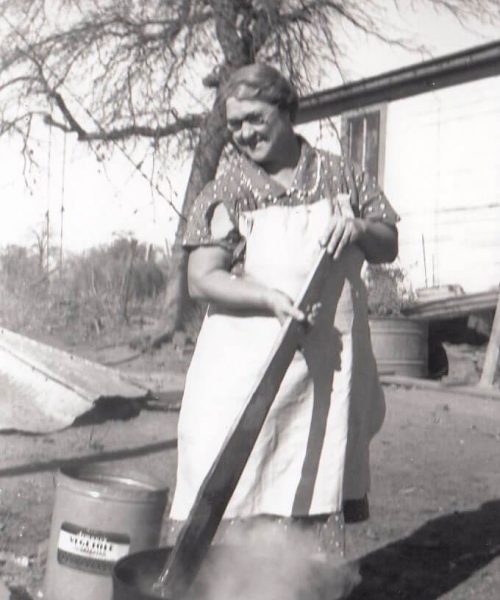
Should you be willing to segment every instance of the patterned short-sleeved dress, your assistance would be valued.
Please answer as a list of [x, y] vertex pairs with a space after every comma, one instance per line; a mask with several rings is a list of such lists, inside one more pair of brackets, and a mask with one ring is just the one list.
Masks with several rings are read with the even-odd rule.
[[[370, 343], [366, 291], [360, 274], [365, 255], [354, 245], [346, 249], [338, 260], [332, 261], [331, 272], [321, 298], [321, 310], [303, 348], [295, 354], [225, 514], [225, 520], [260, 515], [299, 517], [339, 513], [345, 499], [362, 499], [369, 489], [369, 441], [381, 426], [384, 415], [384, 400]], [[200, 195], [189, 218], [184, 244], [189, 247], [218, 244], [231, 250], [245, 275], [296, 298], [320, 250], [319, 240], [333, 211], [395, 223], [398, 217], [376, 184], [339, 157], [311, 147], [305, 140], [301, 140], [301, 154], [293, 185], [287, 191], [242, 155], [233, 159]], [[230, 311], [211, 305], [203, 322], [187, 377], [178, 426], [178, 475], [170, 518], [177, 521], [186, 520], [199, 488], [258, 377], [281, 328], [276, 317]]]

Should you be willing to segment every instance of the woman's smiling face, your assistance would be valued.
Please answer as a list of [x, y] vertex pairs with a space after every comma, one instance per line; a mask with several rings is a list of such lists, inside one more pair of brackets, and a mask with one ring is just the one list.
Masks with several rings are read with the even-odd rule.
[[237, 147], [253, 161], [262, 166], [271, 165], [277, 160], [282, 152], [287, 150], [284, 146], [288, 143], [292, 127], [288, 113], [277, 106], [257, 99], [240, 99], [233, 97], [229, 97], [226, 102], [226, 116], [227, 126]]

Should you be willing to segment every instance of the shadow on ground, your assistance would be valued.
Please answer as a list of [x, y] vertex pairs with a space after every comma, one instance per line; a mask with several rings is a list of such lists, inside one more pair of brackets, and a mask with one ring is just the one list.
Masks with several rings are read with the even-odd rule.
[[426, 523], [409, 536], [373, 552], [360, 559], [361, 584], [349, 596], [349, 600], [393, 600], [435, 600], [456, 587], [500, 555], [500, 499], [484, 503], [478, 510], [448, 514]]
[[87, 412], [76, 418], [72, 426], [75, 427], [99, 425], [111, 420], [129, 420], [137, 417], [142, 410], [163, 411], [178, 411], [180, 407], [180, 402], [182, 398], [182, 390], [169, 390], [169, 391], [150, 393], [144, 397], [133, 399], [125, 399], [121, 397], [103, 397], [96, 400], [92, 408]]
[[129, 458], [134, 458], [175, 449], [177, 446], [177, 438], [163, 441], [146, 444], [131, 448], [127, 447], [121, 449], [97, 452], [95, 452], [85, 455], [79, 455], [71, 457], [36, 461], [19, 465], [15, 465], [0, 469], [0, 477], [8, 477], [39, 473], [50, 471], [55, 471], [59, 469], [95, 463], [114, 461], [120, 461]]

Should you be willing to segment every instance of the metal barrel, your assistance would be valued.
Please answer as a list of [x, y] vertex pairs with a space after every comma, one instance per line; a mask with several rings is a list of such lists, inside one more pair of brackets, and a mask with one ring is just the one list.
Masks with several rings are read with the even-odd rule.
[[44, 599], [49, 600], [66, 600], [71, 597], [80, 600], [110, 600], [112, 593], [112, 570], [115, 563], [121, 558], [131, 553], [158, 546], [162, 518], [166, 503], [168, 490], [163, 484], [141, 473], [136, 473], [114, 464], [101, 464], [65, 468], [58, 472], [55, 479], [55, 496], [44, 585]]
[[373, 350], [378, 368], [380, 374], [390, 374], [421, 378], [426, 377], [428, 372], [428, 326], [426, 322], [418, 321], [402, 317], [370, 317], [369, 323]]

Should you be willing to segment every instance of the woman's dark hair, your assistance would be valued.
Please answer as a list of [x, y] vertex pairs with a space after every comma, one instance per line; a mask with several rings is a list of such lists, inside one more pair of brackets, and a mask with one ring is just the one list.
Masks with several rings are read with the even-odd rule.
[[291, 122], [295, 121], [298, 105], [298, 93], [289, 81], [277, 70], [271, 66], [259, 63], [242, 67], [234, 72], [222, 86], [221, 92], [223, 103], [230, 97], [241, 99], [258, 99], [275, 105], [289, 113]]

